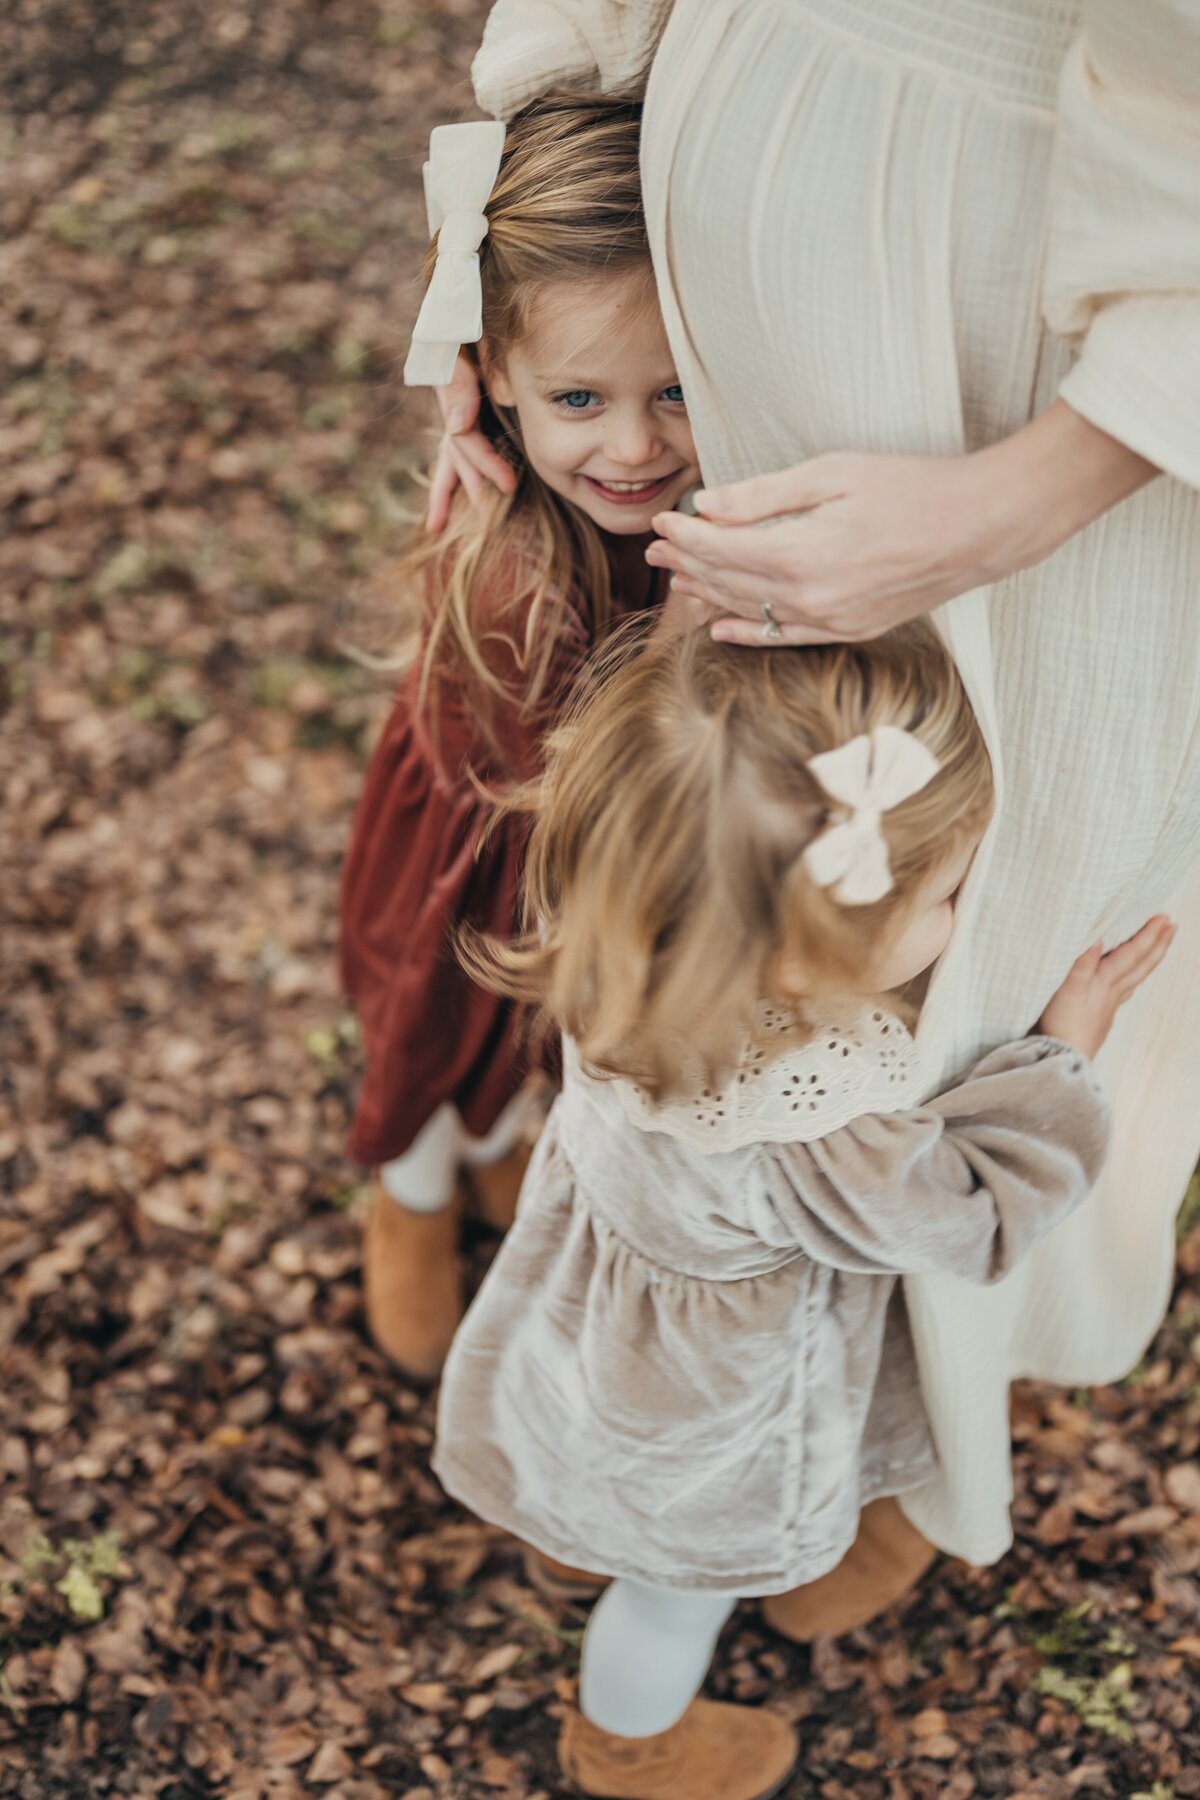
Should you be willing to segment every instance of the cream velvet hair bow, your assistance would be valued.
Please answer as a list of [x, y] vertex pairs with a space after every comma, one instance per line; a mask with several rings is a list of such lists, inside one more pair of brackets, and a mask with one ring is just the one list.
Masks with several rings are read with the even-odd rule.
[[478, 250], [489, 229], [485, 210], [498, 174], [505, 137], [505, 125], [494, 120], [436, 127], [431, 134], [429, 160], [424, 166], [425, 195], [430, 232], [437, 235], [437, 259], [433, 275], [420, 309], [403, 373], [407, 386], [444, 386], [450, 382], [460, 347], [482, 337], [482, 293]]
[[832, 889], [835, 899], [846, 905], [868, 905], [891, 893], [893, 884], [886, 840], [882, 830], [882, 815], [923, 789], [939, 770], [939, 763], [930, 750], [913, 735], [895, 726], [881, 726], [809, 761], [808, 768], [829, 797], [847, 810], [848, 816], [834, 822], [804, 851], [804, 868], [819, 887]]

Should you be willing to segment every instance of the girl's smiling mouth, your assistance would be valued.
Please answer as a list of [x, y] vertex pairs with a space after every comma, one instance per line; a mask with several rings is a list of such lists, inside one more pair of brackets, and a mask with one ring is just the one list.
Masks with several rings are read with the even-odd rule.
[[643, 505], [657, 500], [682, 471], [677, 470], [652, 480], [636, 482], [607, 482], [586, 474], [581, 477], [595, 493], [610, 503], [617, 505]]

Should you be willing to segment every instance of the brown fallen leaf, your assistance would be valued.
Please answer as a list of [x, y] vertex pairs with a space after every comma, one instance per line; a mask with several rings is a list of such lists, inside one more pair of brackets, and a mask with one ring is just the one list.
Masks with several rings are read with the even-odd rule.
[[1178, 1514], [1173, 1506], [1158, 1505], [1142, 1509], [1115, 1522], [1112, 1529], [1116, 1536], [1123, 1538], [1160, 1536], [1177, 1522]]
[[313, 1758], [306, 1771], [306, 1779], [320, 1785], [327, 1785], [344, 1779], [354, 1774], [353, 1764], [339, 1744], [331, 1741], [322, 1745]]
[[266, 1590], [256, 1585], [249, 1589], [246, 1596], [246, 1607], [251, 1620], [264, 1631], [274, 1632], [279, 1627], [279, 1609], [274, 1597]]
[[1059, 1546], [1069, 1541], [1075, 1528], [1075, 1506], [1070, 1498], [1064, 1497], [1057, 1500], [1040, 1515], [1034, 1527], [1034, 1536], [1038, 1543], [1048, 1546]]
[[960, 1744], [958, 1739], [948, 1734], [943, 1734], [919, 1740], [918, 1753], [921, 1757], [944, 1762], [953, 1760], [959, 1752]]
[[479, 1770], [479, 1779], [487, 1786], [502, 1788], [513, 1786], [519, 1778], [520, 1772], [518, 1764], [512, 1759], [498, 1754], [491, 1754], [484, 1759]]
[[1187, 1512], [1200, 1513], [1200, 1465], [1193, 1461], [1178, 1464], [1166, 1471], [1163, 1480], [1164, 1491], [1171, 1502]]
[[58, 1698], [66, 1705], [71, 1705], [80, 1697], [87, 1675], [87, 1659], [74, 1638], [67, 1638], [60, 1643], [55, 1652], [50, 1673], [50, 1684]]
[[452, 1709], [456, 1703], [443, 1683], [412, 1683], [398, 1689], [401, 1698], [408, 1704], [422, 1711], [434, 1713], [444, 1712]]
[[484, 1654], [471, 1669], [466, 1679], [472, 1683], [483, 1684], [511, 1670], [521, 1659], [525, 1652], [520, 1644], [503, 1644]]
[[270, 1760], [285, 1767], [291, 1767], [313, 1754], [317, 1741], [315, 1732], [307, 1724], [297, 1723], [279, 1728], [272, 1732], [267, 1743], [267, 1753]]

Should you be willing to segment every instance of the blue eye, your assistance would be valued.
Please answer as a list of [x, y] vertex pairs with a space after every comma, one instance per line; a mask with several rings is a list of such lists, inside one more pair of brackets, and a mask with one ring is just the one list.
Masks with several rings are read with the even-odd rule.
[[661, 397], [669, 403], [681, 405], [685, 403], [683, 390], [681, 384], [673, 384], [662, 390]]
[[587, 410], [591, 402], [599, 397], [591, 390], [573, 390], [555, 397], [556, 404], [560, 404], [570, 410], [580, 411]]

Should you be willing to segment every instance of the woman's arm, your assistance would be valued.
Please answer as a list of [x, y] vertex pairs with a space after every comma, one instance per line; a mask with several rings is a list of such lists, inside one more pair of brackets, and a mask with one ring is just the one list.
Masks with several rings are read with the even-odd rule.
[[959, 457], [835, 454], [698, 496], [699, 519], [669, 513], [654, 521], [663, 538], [647, 552], [650, 563], [673, 570], [680, 590], [732, 615], [714, 627], [714, 636], [733, 642], [762, 644], [763, 602], [769, 602], [789, 644], [867, 639], [974, 588], [1037, 563], [1158, 472], [1151, 463], [1058, 400], [1028, 425], [993, 446]]
[[472, 81], [480, 108], [497, 118], [508, 119], [531, 101], [557, 88], [567, 87], [606, 94], [640, 93], [652, 57], [670, 14], [672, 0], [494, 0], [472, 69]]
[[1194, 0], [1084, 0], [1081, 32], [1064, 65], [1049, 201], [1043, 307], [1047, 324], [1080, 349], [1053, 406], [1010, 438], [975, 454], [959, 458], [823, 457], [764, 481], [740, 484], [703, 510], [723, 528], [678, 518], [661, 523], [671, 547], [651, 558], [681, 573], [685, 587], [742, 615], [719, 626], [717, 634], [746, 643], [761, 643], [761, 602], [769, 599], [791, 642], [872, 635], [968, 590], [1040, 561], [1160, 470], [1200, 487], [1200, 9]]

